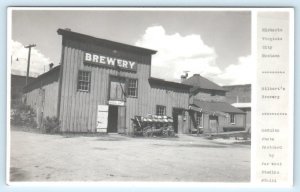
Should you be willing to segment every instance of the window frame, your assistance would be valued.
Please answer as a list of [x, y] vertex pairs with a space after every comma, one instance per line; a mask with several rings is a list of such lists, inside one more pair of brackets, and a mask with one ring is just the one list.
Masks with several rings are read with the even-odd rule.
[[[231, 124], [235, 124], [236, 123], [235, 118], [235, 114], [234, 113], [230, 113], [229, 120], [229, 121]], [[233, 122], [232, 120], [233, 118]]]
[[[91, 89], [91, 71], [81, 70], [78, 71], [77, 82], [77, 92], [84, 92], [89, 93]], [[83, 89], [80, 88], [80, 82], [87, 83], [87, 88], [88, 88], [87, 90]], [[87, 73], [88, 75], [88, 80], [82, 79], [79, 78], [81, 77], [85, 77], [80, 74], [81, 73]]]
[[[166, 106], [162, 105], [156, 105], [156, 115], [162, 116], [166, 116]], [[162, 114], [157, 113], [159, 112], [159, 107], [162, 107], [164, 109], [164, 113]]]
[[[126, 89], [126, 93], [127, 97], [136, 98], [138, 97], [138, 79], [134, 78], [127, 78]], [[136, 82], [136, 87], [130, 87], [130, 81], [132, 80]], [[135, 93], [137, 94], [134, 95], [130, 95], [130, 91], [129, 90], [131, 89], [135, 89]]]

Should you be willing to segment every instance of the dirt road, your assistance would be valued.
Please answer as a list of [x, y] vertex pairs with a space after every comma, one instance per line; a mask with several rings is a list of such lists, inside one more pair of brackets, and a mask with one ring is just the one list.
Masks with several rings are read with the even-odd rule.
[[118, 135], [114, 135], [91, 137], [84, 136], [70, 137], [66, 137], [59, 135], [49, 135], [12, 130], [11, 135], [11, 181], [177, 181], [230, 182], [248, 182], [250, 179], [250, 145], [232, 144], [222, 144], [199, 137], [185, 135], [181, 135], [177, 138], [132, 138]]

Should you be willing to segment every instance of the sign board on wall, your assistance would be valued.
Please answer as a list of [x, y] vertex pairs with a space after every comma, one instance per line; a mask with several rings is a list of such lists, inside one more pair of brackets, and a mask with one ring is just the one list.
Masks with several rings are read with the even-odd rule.
[[101, 132], [105, 133], [107, 132], [108, 118], [108, 105], [98, 105], [97, 112], [97, 132]]
[[110, 105], [123, 106], [125, 105], [125, 102], [124, 101], [114, 100], [109, 100], [108, 103]]
[[118, 58], [106, 56], [99, 54], [92, 53], [88, 52], [85, 52], [84, 55], [84, 62], [93, 64], [105, 67], [115, 68], [118, 67], [123, 70], [136, 71], [137, 71], [137, 64], [136, 62]]

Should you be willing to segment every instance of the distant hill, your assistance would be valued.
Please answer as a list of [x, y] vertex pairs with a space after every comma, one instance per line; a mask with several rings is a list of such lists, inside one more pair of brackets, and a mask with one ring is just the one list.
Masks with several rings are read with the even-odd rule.
[[235, 85], [223, 86], [224, 89], [227, 90], [226, 95], [226, 102], [231, 103], [229, 104], [236, 103], [250, 103], [251, 101], [251, 84], [246, 84], [244, 85]]

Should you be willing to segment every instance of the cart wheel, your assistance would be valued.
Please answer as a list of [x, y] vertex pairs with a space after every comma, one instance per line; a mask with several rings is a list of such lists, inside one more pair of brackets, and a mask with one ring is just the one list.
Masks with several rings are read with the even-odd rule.
[[153, 137], [153, 133], [154, 133], [150, 128], [148, 131], [148, 137]]
[[168, 137], [168, 130], [163, 130], [162, 133], [164, 137]]
[[170, 136], [174, 137], [175, 135], [175, 133], [172, 129], [169, 133], [169, 137]]
[[147, 129], [143, 129], [143, 132], [142, 133], [144, 137], [147, 137], [148, 135]]

